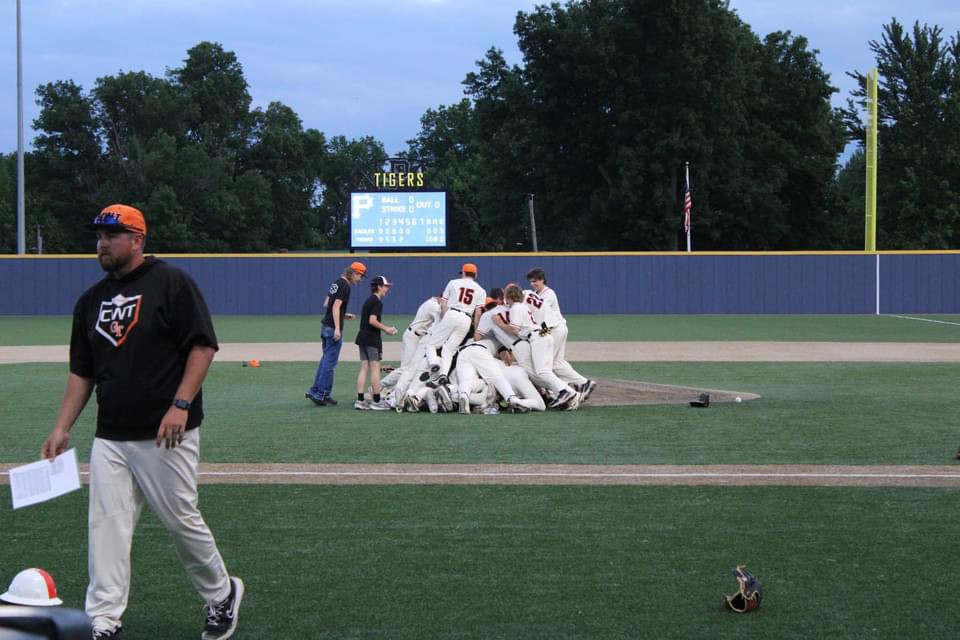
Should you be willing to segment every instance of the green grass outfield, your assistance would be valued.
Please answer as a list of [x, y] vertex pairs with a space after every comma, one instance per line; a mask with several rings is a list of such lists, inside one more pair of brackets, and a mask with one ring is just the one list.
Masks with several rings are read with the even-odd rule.
[[[570, 330], [570, 341], [688, 341], [692, 340], [723, 341], [948, 342], [960, 342], [960, 315], [934, 315], [914, 316], [934, 321], [912, 320], [891, 316], [850, 315], [576, 315], [567, 317]], [[319, 341], [320, 318], [316, 316], [217, 316], [214, 323], [221, 342], [284, 342]], [[71, 318], [64, 316], [24, 317], [19, 316], [0, 316], [0, 346], [23, 345], [66, 344], [69, 340]], [[390, 315], [388, 298], [384, 322], [402, 328], [410, 322], [412, 316]], [[347, 329], [348, 341], [355, 335], [357, 322], [350, 322]]]
[[[419, 640], [424, 638], [556, 640], [561, 639], [813, 638], [850, 639], [956, 638], [957, 605], [956, 533], [960, 527], [960, 493], [955, 489], [643, 487], [430, 487], [204, 486], [200, 502], [231, 571], [244, 578], [247, 588], [237, 639], [336, 638]], [[158, 521], [146, 511], [134, 539], [132, 595], [123, 633], [126, 640], [149, 640], [198, 637], [202, 622], [199, 604]], [[86, 575], [85, 490], [50, 503], [3, 515], [0, 565], [8, 573], [25, 566], [42, 566], [53, 572], [67, 606], [82, 607]], [[729, 568], [745, 561], [766, 585], [763, 607], [743, 617], [723, 609], [722, 595], [736, 590]], [[9, 502], [9, 488], [0, 486], [0, 502]]]
[[[960, 443], [955, 397], [960, 363], [584, 363], [578, 367], [586, 376], [755, 392], [764, 398], [741, 404], [716, 404], [704, 411], [681, 405], [605, 407], [587, 405], [579, 411], [519, 415], [475, 416], [359, 412], [351, 408], [358, 364], [342, 362], [337, 369], [335, 394], [341, 401], [340, 406], [318, 408], [302, 397], [316, 370], [312, 363], [268, 363], [258, 369], [244, 368], [238, 363], [215, 363], [204, 387], [207, 419], [203, 428], [203, 460], [207, 462], [448, 463], [717, 464], [945, 464]], [[0, 463], [34, 460], [55, 419], [67, 372], [64, 363], [0, 366], [5, 383], [0, 386], [0, 431], [3, 435]], [[96, 404], [91, 402], [72, 433], [72, 442], [85, 460], [93, 432]]]
[[[955, 552], [960, 522], [960, 490], [954, 488], [429, 486], [201, 486], [201, 505], [230, 569], [248, 582], [238, 638], [490, 639], [752, 638], [956, 638], [960, 560]], [[530, 415], [462, 416], [358, 412], [349, 407], [358, 365], [344, 362], [338, 366], [335, 391], [341, 406], [317, 408], [302, 397], [316, 363], [267, 363], [258, 370], [217, 361], [204, 387], [207, 413], [202, 446], [204, 462], [333, 462], [679, 464], [950, 464], [960, 438], [956, 392], [960, 363], [574, 363], [587, 376], [756, 392], [762, 400], [698, 410], [685, 406], [585, 407], [580, 411]], [[793, 340], [949, 342], [960, 341], [960, 326], [874, 316], [583, 316], [571, 318], [571, 335], [578, 340]], [[40, 565], [53, 573], [67, 605], [81, 607], [86, 580], [86, 489], [42, 505], [11, 512], [9, 488], [0, 485], [0, 587], [22, 568]], [[147, 640], [196, 637], [203, 625], [200, 607], [167, 536], [151, 513], [145, 511], [134, 542], [133, 588], [123, 638]], [[66, 364], [0, 365], [0, 463], [33, 461], [53, 423], [66, 376]], [[315, 340], [317, 317], [217, 318], [222, 341]], [[0, 337], [7, 344], [64, 344], [70, 324], [66, 318], [2, 318]], [[740, 617], [721, 608], [721, 595], [736, 590], [729, 569], [746, 562], [767, 587], [763, 607]], [[73, 444], [86, 460], [94, 428], [92, 402], [73, 431]], [[960, 323], [958, 316], [929, 318]]]

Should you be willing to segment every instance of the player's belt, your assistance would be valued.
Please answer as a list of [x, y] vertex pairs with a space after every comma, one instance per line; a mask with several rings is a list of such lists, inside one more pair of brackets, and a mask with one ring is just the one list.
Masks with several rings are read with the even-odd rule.
[[412, 332], [418, 337], [423, 337], [425, 334], [425, 332], [421, 333], [414, 330], [413, 330], [412, 326], [408, 326], [407, 331], [411, 331]]
[[515, 346], [520, 343], [523, 342], [529, 342], [529, 339], [525, 338], [518, 338], [513, 342], [511, 346]]
[[452, 310], [457, 311], [466, 315], [469, 317], [472, 317], [472, 313], [465, 311], [461, 309], [451, 308]]
[[473, 342], [466, 345], [463, 345], [459, 350], [461, 351], [465, 349], [470, 347], [477, 346], [481, 347], [485, 349], [487, 348], [486, 345], [477, 342]]

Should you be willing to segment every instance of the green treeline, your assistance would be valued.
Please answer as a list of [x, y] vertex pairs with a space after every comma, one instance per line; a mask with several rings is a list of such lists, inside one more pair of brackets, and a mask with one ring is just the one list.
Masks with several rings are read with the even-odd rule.
[[[686, 3], [645, 0], [576, 0], [519, 13], [514, 27], [524, 64], [510, 67], [499, 50], [490, 49], [465, 78], [463, 101], [426, 110], [420, 132], [403, 155], [427, 175], [427, 187], [450, 192], [448, 238], [450, 250], [529, 250], [531, 242], [526, 194], [535, 195], [540, 250], [676, 250], [684, 247], [681, 214], [684, 162], [692, 166], [694, 250], [863, 249], [864, 155], [860, 149], [841, 167], [836, 163], [847, 141], [863, 141], [864, 70], [850, 72], [861, 84], [843, 110], [830, 107], [836, 91], [804, 37], [781, 31], [759, 37], [721, 0]], [[81, 226], [104, 204], [118, 200], [143, 207], [151, 224], [150, 250], [220, 252], [347, 248], [350, 191], [370, 188], [370, 178], [387, 160], [383, 145], [371, 137], [352, 140], [304, 128], [296, 112], [279, 102], [254, 110], [239, 60], [218, 44], [203, 42], [189, 50], [183, 64], [158, 78], [139, 71], [100, 78], [89, 92], [66, 79], [36, 89], [41, 112], [34, 124], [39, 133], [26, 160], [28, 247], [35, 243], [35, 223], [41, 224], [45, 252], [91, 251], [93, 239]], [[893, 19], [870, 44], [880, 75], [878, 248], [885, 249], [960, 249], [960, 33], [947, 38], [938, 26], [905, 27]], [[0, 157], [0, 252], [15, 252], [15, 153]]]

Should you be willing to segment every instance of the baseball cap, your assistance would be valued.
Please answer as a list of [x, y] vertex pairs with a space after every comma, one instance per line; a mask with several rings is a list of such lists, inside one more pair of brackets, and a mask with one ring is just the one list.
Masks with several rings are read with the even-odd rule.
[[142, 212], [131, 206], [120, 204], [111, 204], [103, 209], [86, 228], [93, 230], [101, 229], [127, 231], [147, 235], [147, 226]]
[[371, 285], [382, 286], [391, 286], [394, 284], [388, 281], [386, 277], [381, 275], [382, 276], [377, 276], [371, 280]]
[[363, 277], [366, 277], [367, 268], [363, 263], [359, 262], [353, 262], [349, 267], [358, 273]]
[[467, 274], [476, 275], [478, 271], [476, 265], [471, 263], [464, 263], [461, 269], [461, 274]]

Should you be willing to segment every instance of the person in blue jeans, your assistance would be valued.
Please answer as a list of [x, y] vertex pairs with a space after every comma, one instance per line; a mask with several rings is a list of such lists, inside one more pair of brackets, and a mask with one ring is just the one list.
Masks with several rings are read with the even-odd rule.
[[345, 320], [352, 320], [355, 316], [347, 311], [352, 285], [359, 283], [366, 275], [366, 266], [359, 262], [353, 262], [331, 286], [324, 303], [325, 313], [322, 321], [321, 334], [323, 353], [312, 385], [304, 396], [318, 406], [332, 406], [338, 404], [331, 396], [334, 380], [334, 371], [338, 362], [342, 343], [342, 334]]

